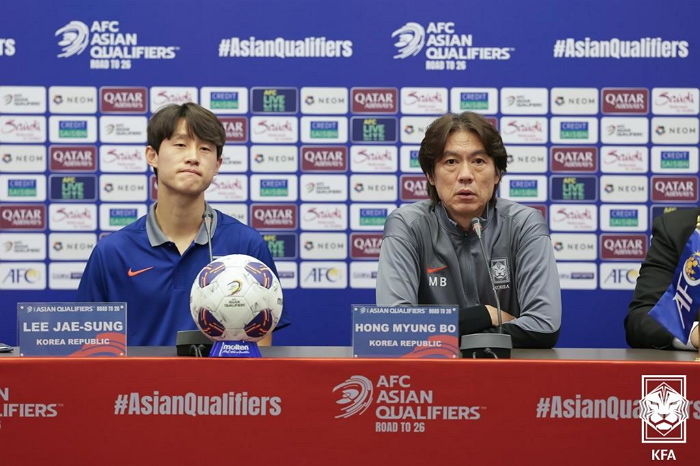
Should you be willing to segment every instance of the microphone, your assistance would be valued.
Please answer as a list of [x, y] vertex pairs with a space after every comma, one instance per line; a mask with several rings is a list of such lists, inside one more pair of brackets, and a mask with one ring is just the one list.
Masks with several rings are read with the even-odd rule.
[[512, 347], [512, 340], [511, 335], [502, 333], [502, 319], [500, 305], [500, 301], [496, 290], [492, 272], [486, 252], [482, 237], [482, 226], [479, 217], [474, 217], [471, 222], [474, 231], [478, 239], [483, 259], [487, 269], [489, 280], [494, 296], [496, 304], [497, 320], [497, 333], [481, 333], [465, 335], [461, 336], [461, 342], [460, 349], [462, 353], [462, 357], [506, 359], [510, 358], [510, 354]]
[[502, 333], [502, 318], [500, 310], [500, 301], [496, 290], [491, 268], [489, 264], [482, 237], [482, 228], [480, 218], [474, 217], [471, 222], [474, 231], [478, 238], [484, 262], [487, 266], [487, 270], [492, 291], [495, 299], [497, 312], [498, 333]]
[[[176, 335], [176, 347], [178, 356], [183, 356], [206, 357], [209, 353], [212, 346], [211, 340], [199, 330], [179, 330]], [[213, 212], [205, 207], [205, 211], [202, 215], [202, 218], [207, 236], [208, 243], [209, 263], [213, 262], [212, 245], [211, 246], [212, 238], [211, 229], [213, 222]]]
[[[211, 241], [212, 241], [211, 229], [213, 221], [213, 213], [205, 208], [205, 212], [201, 215], [204, 222], [205, 229], [207, 234], [209, 255], [210, 263], [213, 262], [213, 258]], [[207, 225], [207, 219], [210, 220]]]

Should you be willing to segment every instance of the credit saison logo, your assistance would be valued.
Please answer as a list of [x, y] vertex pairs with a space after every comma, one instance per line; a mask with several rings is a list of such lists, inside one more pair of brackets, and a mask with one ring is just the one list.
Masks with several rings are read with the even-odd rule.
[[150, 46], [139, 45], [138, 33], [129, 32], [121, 32], [119, 21], [111, 20], [95, 20], [89, 25], [81, 21], [73, 20], [56, 30], [55, 35], [58, 39], [58, 46], [60, 47], [59, 58], [66, 58], [83, 54], [85, 50], [89, 49], [90, 61], [90, 69], [131, 69], [133, 60], [155, 60], [174, 59], [180, 46], [164, 46], [160, 45]]
[[353, 41], [345, 39], [331, 39], [324, 36], [309, 36], [299, 39], [289, 39], [282, 37], [277, 37], [270, 39], [259, 39], [254, 36], [250, 36], [246, 38], [236, 37], [225, 37], [220, 40], [218, 47], [218, 57], [244, 58], [350, 58], [353, 54]]
[[120, 227], [125, 226], [135, 221], [138, 217], [138, 213], [137, 209], [123, 208], [109, 208], [109, 226], [116, 226]]
[[458, 30], [455, 22], [429, 22], [426, 27], [416, 22], [408, 22], [392, 32], [391, 37], [395, 40], [394, 45], [396, 53], [393, 59], [404, 59], [414, 56], [425, 56], [424, 70], [437, 70], [460, 71], [466, 70], [468, 61], [487, 60], [509, 60], [515, 49], [511, 47], [487, 47], [475, 46], [474, 35], [462, 33]]

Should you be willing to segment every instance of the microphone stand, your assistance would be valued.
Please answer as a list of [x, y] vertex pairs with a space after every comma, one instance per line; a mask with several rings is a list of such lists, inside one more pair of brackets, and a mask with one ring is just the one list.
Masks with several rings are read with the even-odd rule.
[[470, 334], [461, 336], [461, 343], [460, 348], [463, 358], [482, 358], [509, 359], [512, 347], [512, 340], [511, 335], [503, 333], [502, 328], [502, 320], [499, 297], [495, 287], [492, 272], [490, 267], [482, 237], [482, 226], [478, 217], [471, 220], [474, 231], [478, 238], [482, 255], [487, 269], [490, 284], [495, 298], [497, 315], [497, 333], [482, 333]]
[[[208, 356], [210, 350], [212, 346], [211, 340], [199, 330], [182, 330], [177, 332], [176, 337], [176, 347], [178, 356], [188, 356], [203, 357]], [[212, 245], [212, 234], [211, 229], [213, 222], [213, 213], [205, 208], [205, 212], [201, 215], [207, 235], [208, 244], [209, 262], [213, 262]]]

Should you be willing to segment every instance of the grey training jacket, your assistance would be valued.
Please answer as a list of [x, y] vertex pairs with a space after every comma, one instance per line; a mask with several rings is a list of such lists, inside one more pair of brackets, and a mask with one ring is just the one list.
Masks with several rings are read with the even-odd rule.
[[[460, 333], [495, 332], [484, 304], [496, 305], [477, 237], [473, 231], [465, 232], [449, 218], [441, 203], [433, 207], [427, 199], [392, 211], [385, 225], [379, 261], [376, 295], [376, 304], [389, 306], [408, 304], [452, 304], [460, 307]], [[532, 208], [501, 198], [489, 202], [482, 222], [484, 246], [489, 259], [502, 310], [513, 315], [515, 319], [503, 325], [503, 331], [512, 335], [514, 347], [548, 348], [556, 344], [561, 318], [561, 300], [558, 273], [547, 226], [540, 213]]]

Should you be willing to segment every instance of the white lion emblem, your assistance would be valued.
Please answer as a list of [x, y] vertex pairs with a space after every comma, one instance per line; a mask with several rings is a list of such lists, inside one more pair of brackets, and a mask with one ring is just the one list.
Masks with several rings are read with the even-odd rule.
[[663, 436], [667, 435], [688, 418], [688, 411], [689, 403], [685, 398], [664, 381], [640, 400], [640, 416], [643, 421]]

